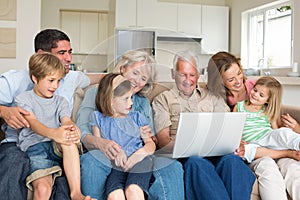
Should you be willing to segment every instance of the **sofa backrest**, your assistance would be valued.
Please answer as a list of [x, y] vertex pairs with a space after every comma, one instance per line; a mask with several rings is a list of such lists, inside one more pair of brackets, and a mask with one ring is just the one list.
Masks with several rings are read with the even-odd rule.
[[[152, 103], [153, 98], [162, 92], [166, 90], [167, 90], [171, 89], [174, 84], [173, 82], [156, 82], [154, 83], [153, 84], [153, 89], [147, 96], [147, 97]], [[85, 91], [92, 87], [96, 87], [99, 85], [97, 84], [93, 84], [95, 85], [91, 85], [84, 89], [78, 88], [76, 90], [74, 94], [74, 104], [72, 116], [72, 120], [76, 121], [75, 120], [76, 114], [83, 99]], [[291, 106], [287, 106], [283, 105], [281, 111], [281, 113], [288, 113], [292, 116], [300, 123], [300, 107]], [[200, 87], [206, 87], [205, 84], [199, 83]]]

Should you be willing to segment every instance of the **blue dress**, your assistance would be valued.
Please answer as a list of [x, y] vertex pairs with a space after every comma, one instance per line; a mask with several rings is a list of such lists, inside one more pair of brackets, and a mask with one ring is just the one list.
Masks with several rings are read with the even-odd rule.
[[140, 133], [140, 127], [148, 124], [147, 119], [145, 116], [138, 112], [132, 111], [124, 118], [115, 118], [108, 116], [104, 116], [100, 111], [94, 111], [91, 117], [90, 126], [96, 126], [100, 129], [101, 135], [104, 139], [112, 140], [119, 144], [126, 153], [128, 157], [133, 153], [139, 149], [143, 147], [143, 142]]

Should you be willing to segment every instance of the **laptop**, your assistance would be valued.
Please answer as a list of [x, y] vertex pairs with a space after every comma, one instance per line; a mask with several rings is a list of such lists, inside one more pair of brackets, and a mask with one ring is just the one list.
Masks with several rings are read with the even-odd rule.
[[195, 155], [204, 157], [211, 156], [221, 156], [227, 154], [232, 153], [238, 148], [240, 143], [246, 117], [247, 113], [233, 112], [225, 112], [221, 113], [215, 112], [203, 112], [199, 113], [181, 113], [180, 115], [178, 127], [173, 151], [172, 157], [174, 158], [189, 157]]

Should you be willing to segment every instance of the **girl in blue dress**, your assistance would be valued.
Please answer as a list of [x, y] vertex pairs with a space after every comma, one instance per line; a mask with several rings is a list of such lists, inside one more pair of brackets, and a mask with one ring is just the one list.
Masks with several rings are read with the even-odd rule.
[[106, 186], [106, 192], [109, 199], [144, 199], [144, 191], [147, 195], [152, 171], [152, 163], [150, 155], [154, 154], [155, 148], [155, 144], [151, 137], [152, 133], [148, 120], [143, 114], [134, 111], [130, 111], [132, 106], [132, 97], [133, 93], [131, 83], [121, 75], [112, 73], [107, 75], [100, 81], [96, 98], [96, 104], [97, 110], [92, 113], [90, 120], [90, 124], [94, 135], [96, 136], [115, 141], [122, 149], [113, 161], [112, 165], [114, 166], [110, 174], [107, 179]]

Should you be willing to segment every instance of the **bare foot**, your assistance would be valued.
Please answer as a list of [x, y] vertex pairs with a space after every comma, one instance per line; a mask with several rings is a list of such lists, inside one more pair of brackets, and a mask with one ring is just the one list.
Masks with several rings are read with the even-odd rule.
[[290, 151], [290, 158], [294, 159], [298, 161], [300, 161], [300, 152], [295, 150], [291, 150], [293, 151]]
[[98, 200], [93, 198], [92, 198], [89, 196], [85, 196], [81, 194], [82, 195], [77, 196], [71, 199], [74, 200]]

